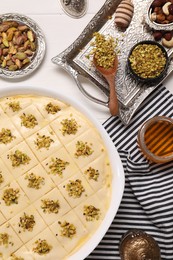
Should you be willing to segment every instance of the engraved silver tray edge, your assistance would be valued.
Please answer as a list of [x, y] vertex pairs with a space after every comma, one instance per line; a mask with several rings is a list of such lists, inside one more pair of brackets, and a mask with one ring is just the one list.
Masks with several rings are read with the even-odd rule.
[[[82, 48], [86, 46], [91, 40], [93, 37], [92, 35], [94, 31], [99, 31], [105, 23], [107, 19], [108, 15], [113, 15], [115, 11], [121, 0], [107, 0], [100, 10], [98, 12], [92, 19], [85, 28], [76, 40], [66, 49], [58, 55], [52, 58], [53, 63], [60, 66], [68, 72], [72, 77], [75, 81], [78, 87], [84, 96], [85, 96], [90, 100], [94, 102], [108, 107], [109, 100], [105, 101], [100, 100], [93, 96], [84, 89], [78, 77], [80, 75], [81, 75], [92, 81], [109, 99], [109, 89], [103, 84], [99, 84], [97, 80], [85, 71], [80, 64], [80, 58], [78, 65], [74, 60], [75, 56], [79, 54]], [[168, 71], [164, 78], [156, 85], [149, 86], [143, 85], [142, 87], [137, 85], [135, 89], [128, 100], [123, 103], [119, 100], [120, 102], [119, 116], [121, 120], [126, 126], [130, 121], [133, 115], [140, 105], [148, 95], [166, 79], [170, 74], [173, 70], [173, 66], [169, 66]], [[145, 33], [146, 32], [142, 33], [142, 37], [145, 37]], [[143, 20], [145, 16], [145, 12], [143, 18]]]

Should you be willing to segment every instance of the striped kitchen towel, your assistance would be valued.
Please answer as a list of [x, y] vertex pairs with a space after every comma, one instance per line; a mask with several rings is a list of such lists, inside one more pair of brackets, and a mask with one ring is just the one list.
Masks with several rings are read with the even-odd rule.
[[118, 117], [111, 117], [103, 124], [116, 147], [117, 148], [123, 164], [125, 175], [125, 188], [124, 193], [118, 212], [115, 217], [112, 224], [103, 239], [97, 247], [86, 259], [99, 260], [103, 259], [120, 260], [119, 249], [119, 243], [122, 235], [130, 229], [140, 229], [153, 236], [160, 246], [162, 260], [173, 260], [173, 162], [162, 164], [158, 164], [152, 163], [146, 160], [138, 147], [137, 140], [137, 132], [143, 122], [152, 117], [160, 115], [167, 116], [173, 118], [173, 96], [165, 87], [161, 86], [153, 92], [148, 97], [142, 104], [136, 113], [128, 126], [124, 126]]

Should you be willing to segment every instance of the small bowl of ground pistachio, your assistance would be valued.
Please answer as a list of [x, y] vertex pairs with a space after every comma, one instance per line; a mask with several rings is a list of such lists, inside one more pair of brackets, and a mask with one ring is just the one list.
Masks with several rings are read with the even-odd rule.
[[167, 52], [164, 47], [160, 44], [154, 41], [146, 40], [147, 41], [143, 41], [139, 42], [133, 46], [129, 53], [127, 62], [129, 70], [132, 76], [133, 76], [138, 80], [144, 83], [154, 83], [162, 79], [166, 73], [168, 66], [169, 61]]

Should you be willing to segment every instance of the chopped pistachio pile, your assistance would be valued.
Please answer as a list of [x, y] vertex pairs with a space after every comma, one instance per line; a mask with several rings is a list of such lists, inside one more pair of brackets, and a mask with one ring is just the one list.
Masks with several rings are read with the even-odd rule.
[[48, 149], [50, 146], [52, 142], [54, 142], [53, 138], [52, 140], [50, 136], [48, 136], [37, 134], [38, 138], [37, 136], [36, 142], [35, 140], [34, 142], [36, 145], [38, 149], [44, 148]]
[[38, 190], [39, 189], [45, 184], [45, 178], [40, 176], [35, 175], [34, 173], [29, 173], [31, 174], [26, 174], [25, 179], [29, 180], [28, 181], [28, 185], [26, 185], [30, 188], [33, 188]]
[[88, 144], [87, 142], [79, 141], [77, 141], [76, 146], [75, 158], [76, 156], [77, 158], [81, 156], [87, 156], [91, 155], [94, 151], [92, 149]]
[[10, 257], [10, 260], [24, 260], [24, 258], [19, 256], [19, 257], [12, 253]]
[[60, 158], [51, 158], [51, 164], [49, 165], [50, 173], [54, 175], [60, 175], [58, 176], [62, 177], [63, 172], [69, 164], [69, 162], [61, 160]]
[[7, 144], [11, 142], [12, 140], [16, 138], [16, 137], [12, 135], [11, 130], [9, 129], [2, 128], [1, 132], [0, 133], [0, 143]]
[[22, 217], [20, 217], [20, 221], [19, 226], [20, 227], [24, 230], [22, 231], [32, 231], [36, 223], [35, 222], [34, 216], [32, 215], [30, 215], [30, 216], [25, 213], [24, 213]]
[[4, 181], [4, 178], [2, 174], [1, 175], [1, 170], [0, 172], [0, 183], [1, 185]]
[[117, 43], [112, 36], [106, 36], [97, 32], [96, 32], [92, 35], [95, 37], [93, 43], [92, 41], [91, 46], [93, 46], [93, 48], [90, 54], [91, 55], [93, 55], [97, 63], [97, 65], [102, 67], [106, 69], [112, 68], [114, 65], [114, 64], [116, 53], [115, 49], [117, 45]]
[[4, 190], [4, 192], [2, 198], [7, 206], [10, 206], [12, 204], [18, 204], [18, 199], [20, 195], [19, 193], [19, 189], [7, 188], [9, 189]]
[[64, 223], [58, 222], [61, 228], [61, 236], [64, 236], [68, 238], [73, 238], [76, 233], [76, 228], [73, 224], [66, 221], [62, 222]]
[[71, 135], [71, 134], [75, 135], [77, 133], [79, 126], [75, 119], [71, 118], [73, 119], [70, 119], [66, 118], [68, 119], [63, 119], [61, 122], [62, 126], [61, 131], [64, 136], [67, 135]]
[[52, 246], [48, 244], [48, 243], [45, 239], [41, 240], [43, 239], [37, 239], [39, 240], [35, 241], [35, 245], [36, 245], [33, 249], [32, 248], [33, 252], [40, 254], [38, 255], [43, 255], [47, 254], [51, 251], [52, 247]]
[[98, 220], [100, 216], [100, 209], [95, 207], [92, 205], [86, 206], [85, 204], [84, 209], [83, 215], [85, 216], [86, 220], [87, 221], [91, 221]]
[[9, 235], [6, 233], [0, 233], [0, 246], [4, 245], [7, 246], [8, 246], [9, 242]]
[[69, 182], [66, 186], [66, 190], [68, 191], [68, 195], [71, 197], [75, 198], [79, 198], [85, 190], [82, 184], [82, 181], [78, 179], [74, 180], [76, 181], [69, 181]]
[[131, 66], [132, 69], [139, 77], [147, 79], [148, 78], [154, 78], [160, 75], [161, 73], [164, 69], [167, 61], [164, 53], [160, 47], [156, 45], [150, 44], [140, 44], [135, 47], [130, 56], [129, 59]]
[[49, 115], [50, 114], [55, 114], [59, 111], [61, 110], [59, 106], [57, 105], [53, 105], [51, 102], [49, 103], [45, 106], [45, 108]]
[[22, 109], [21, 108], [19, 101], [12, 101], [14, 102], [9, 102], [8, 104], [9, 108], [11, 108], [13, 112], [16, 112]]
[[57, 214], [59, 212], [60, 206], [59, 202], [60, 201], [56, 200], [45, 199], [40, 201], [42, 202], [41, 208], [42, 208], [44, 213], [53, 213]]
[[27, 128], [33, 128], [37, 125], [38, 125], [37, 119], [36, 119], [34, 115], [30, 114], [26, 115], [24, 112], [23, 115], [20, 116], [21, 121], [21, 125], [26, 127]]
[[99, 171], [91, 167], [90, 167], [83, 173], [86, 174], [88, 177], [88, 179], [94, 179], [92, 180], [97, 181], [99, 176]]
[[18, 150], [15, 151], [15, 152], [9, 155], [10, 161], [11, 159], [12, 165], [13, 167], [17, 167], [21, 165], [29, 164], [29, 163], [31, 159], [28, 155]]

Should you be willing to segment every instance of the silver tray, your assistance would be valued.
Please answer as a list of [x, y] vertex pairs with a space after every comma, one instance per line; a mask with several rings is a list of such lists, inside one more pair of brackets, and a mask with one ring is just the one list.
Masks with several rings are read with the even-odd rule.
[[118, 39], [118, 47], [120, 51], [118, 55], [119, 63], [116, 79], [117, 93], [120, 107], [119, 112], [119, 116], [123, 123], [127, 125], [130, 121], [133, 115], [143, 101], [155, 88], [159, 86], [162, 82], [173, 70], [173, 63], [171, 60], [170, 62], [167, 73], [164, 78], [157, 83], [157, 85], [146, 85], [135, 80], [130, 74], [126, 66], [128, 54], [133, 45], [142, 40], [153, 40], [151, 33], [151, 29], [145, 21], [146, 14], [149, 1], [137, 0], [133, 0], [134, 8], [134, 14], [130, 26], [124, 31], [119, 30], [114, 23], [114, 13], [121, 0], [107, 0], [99, 11], [89, 23], [80, 35], [67, 49], [58, 55], [52, 58], [52, 62], [57, 65], [59, 65], [69, 73], [74, 79], [81, 92], [89, 99], [101, 105], [108, 106], [108, 100], [106, 101], [100, 100], [93, 96], [84, 89], [79, 79], [80, 74], [92, 82], [101, 90], [102, 90], [109, 100], [109, 88], [106, 81], [95, 69], [91, 64], [91, 60], [88, 60], [87, 56], [91, 49], [91, 43], [93, 39], [93, 32], [97, 31], [103, 34], [112, 36], [116, 39]]
[[27, 76], [37, 69], [38, 67], [41, 63], [44, 57], [46, 48], [45, 39], [42, 31], [38, 25], [30, 18], [22, 14], [14, 13], [5, 13], [7, 14], [0, 15], [0, 22], [2, 22], [8, 20], [12, 21], [16, 21], [20, 23], [24, 24], [31, 28], [34, 33], [35, 33], [37, 42], [37, 48], [35, 53], [31, 60], [31, 62], [25, 67], [19, 70], [14, 71], [10, 71], [1, 67], [0, 70], [0, 77], [8, 79], [12, 79], [21, 78], [25, 76]]

